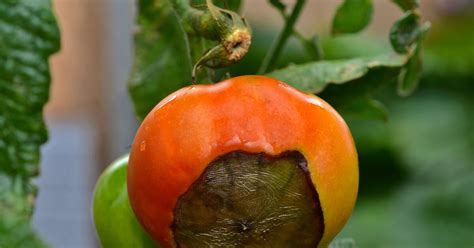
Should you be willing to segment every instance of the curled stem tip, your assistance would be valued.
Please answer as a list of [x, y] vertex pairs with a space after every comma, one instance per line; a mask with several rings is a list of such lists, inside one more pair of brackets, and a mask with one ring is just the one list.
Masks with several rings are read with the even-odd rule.
[[217, 41], [219, 44], [205, 52], [202, 57], [198, 60], [193, 69], [193, 78], [197, 70], [203, 66], [211, 68], [219, 68], [227, 66], [241, 60], [246, 54], [250, 48], [252, 35], [250, 27], [244, 18], [232, 11], [220, 8], [214, 5], [211, 0], [206, 0], [207, 10], [202, 10], [196, 9], [187, 4], [182, 0], [174, 0], [172, 1], [176, 11], [181, 18], [184, 28], [189, 35], [194, 35], [203, 37], [209, 40]]

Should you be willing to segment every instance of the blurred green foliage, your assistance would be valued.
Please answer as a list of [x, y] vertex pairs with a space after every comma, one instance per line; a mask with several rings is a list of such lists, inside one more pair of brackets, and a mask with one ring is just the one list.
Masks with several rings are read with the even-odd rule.
[[383, 98], [389, 112], [389, 119], [387, 123], [349, 119], [349, 124], [354, 135], [360, 156], [360, 197], [353, 216], [339, 237], [354, 237], [359, 247], [468, 247], [474, 245], [474, 196], [472, 192], [474, 187], [474, 52], [472, 28], [474, 21], [473, 8], [457, 14], [447, 16], [433, 23], [433, 32], [429, 33], [424, 46], [426, 64], [419, 89], [410, 98], [401, 98], [394, 95], [393, 90], [389, 87], [379, 92], [378, 97]]
[[388, 105], [391, 120], [387, 123], [374, 123], [363, 121], [349, 121], [360, 153], [361, 183], [359, 201], [353, 217], [341, 236], [354, 237], [361, 247], [412, 247], [462, 247], [472, 244], [474, 227], [474, 198], [471, 193], [474, 185], [474, 168], [472, 135], [474, 131], [472, 125], [472, 116], [469, 116], [470, 107], [474, 104], [472, 100], [467, 101], [457, 94], [443, 92], [443, 90], [421, 89], [414, 97], [402, 100], [393, 98]]
[[45, 247], [46, 245], [37, 235], [29, 223], [33, 213], [37, 189], [33, 181], [39, 172], [40, 152], [40, 146], [47, 141], [47, 132], [43, 117], [43, 107], [48, 100], [50, 80], [48, 57], [59, 49], [59, 31], [51, 9], [51, 2], [47, 0], [25, 1], [7, 0], [0, 2], [0, 247]]

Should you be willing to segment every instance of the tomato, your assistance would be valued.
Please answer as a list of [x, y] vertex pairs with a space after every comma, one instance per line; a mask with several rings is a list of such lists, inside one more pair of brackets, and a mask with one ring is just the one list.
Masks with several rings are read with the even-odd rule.
[[342, 118], [330, 105], [316, 96], [303, 93], [279, 81], [263, 76], [241, 76], [211, 85], [195, 85], [184, 88], [172, 94], [158, 104], [147, 116], [137, 131], [131, 150], [128, 172], [128, 189], [132, 207], [141, 224], [156, 242], [164, 247], [188, 246], [197, 247], [247, 247], [272, 246], [325, 247], [342, 228], [349, 217], [355, 204], [358, 188], [358, 163], [356, 150], [350, 131]]
[[93, 202], [93, 217], [98, 236], [101, 244], [103, 248], [122, 247], [135, 247], [152, 248], [156, 247], [153, 242], [140, 225], [137, 220], [131, 209], [128, 196], [126, 184], [127, 165], [129, 156], [125, 155], [111, 164], [100, 177], [96, 185]]

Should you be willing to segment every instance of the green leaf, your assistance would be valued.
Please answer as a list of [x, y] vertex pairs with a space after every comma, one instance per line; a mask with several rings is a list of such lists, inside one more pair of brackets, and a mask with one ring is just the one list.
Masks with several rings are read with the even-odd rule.
[[332, 27], [332, 33], [335, 34], [356, 33], [364, 29], [370, 22], [372, 17], [373, 7], [371, 0], [345, 0], [343, 4], [338, 8], [333, 20]]
[[[401, 69], [400, 67], [379, 67], [371, 70], [367, 74], [360, 78], [345, 83], [340, 85], [332, 84], [328, 85], [323, 92], [318, 94], [321, 98], [327, 101], [345, 117], [354, 117], [359, 119], [364, 118], [381, 120], [383, 118], [375, 118], [378, 116], [383, 116], [383, 105], [381, 108], [382, 114], [375, 115], [360, 115], [367, 110], [362, 110], [371, 106], [358, 103], [362, 98], [371, 98], [371, 95], [384, 85], [395, 83]], [[349, 110], [356, 111], [353, 113], [349, 112]]]
[[419, 0], [391, 0], [395, 3], [404, 11], [411, 10], [415, 9], [419, 7]]
[[152, 248], [157, 247], [139, 223], [132, 210], [129, 200], [127, 189], [127, 168], [129, 155], [125, 155], [112, 163], [103, 173], [100, 177], [95, 188], [93, 204], [93, 214], [94, 222], [99, 239], [103, 248], [126, 247], [131, 247]]
[[422, 72], [422, 62], [421, 49], [421, 45], [418, 45], [415, 49], [414, 55], [410, 59], [407, 63], [406, 67], [401, 71], [399, 78], [398, 86], [397, 90], [399, 95], [403, 96], [407, 96], [411, 94], [416, 88], [421, 78]]
[[401, 69], [407, 62], [409, 58], [408, 55], [388, 54], [373, 57], [359, 58], [343, 60], [327, 61], [319, 61], [306, 64], [291, 66], [273, 72], [267, 75], [278, 79], [300, 90], [316, 94], [327, 101], [344, 116], [357, 118], [387, 120], [387, 115], [385, 109], [382, 104], [375, 100], [371, 99], [370, 95], [382, 85], [389, 83], [395, 80], [400, 73]]
[[43, 118], [42, 110], [48, 99], [50, 79], [48, 57], [59, 49], [59, 31], [51, 7], [50, 0], [22, 1], [0, 1], [0, 247], [46, 247], [45, 243], [39, 239], [29, 224], [33, 211], [37, 189], [33, 182], [34, 177], [39, 174], [40, 146], [47, 141], [47, 132]]
[[137, 115], [141, 120], [161, 100], [168, 95], [182, 87], [191, 83], [192, 62], [188, 38], [171, 6], [167, 0], [157, 2], [153, 1], [141, 0], [139, 4], [140, 13], [138, 18], [139, 30], [135, 37], [135, 62], [131, 77], [129, 84], [129, 91], [133, 101]]
[[407, 55], [388, 54], [372, 57], [348, 59], [344, 60], [324, 61], [320, 61], [298, 65], [290, 65], [289, 67], [271, 72], [267, 75], [278, 79], [301, 90], [317, 94], [323, 91], [329, 84], [344, 84], [363, 77], [367, 75], [372, 70], [379, 68], [400, 68], [406, 63], [408, 59]]
[[[339, 236], [344, 237], [356, 237], [358, 247], [412, 247], [414, 243], [424, 247], [458, 247], [469, 246], [473, 240], [472, 236], [474, 224], [472, 188], [474, 188], [474, 158], [473, 153], [474, 115], [474, 99], [466, 95], [472, 93], [430, 87], [420, 91], [416, 97], [404, 98], [395, 98], [390, 100], [390, 121], [386, 123], [362, 122], [349, 124], [356, 140], [361, 162], [361, 176], [365, 182], [372, 181], [371, 187], [386, 188], [390, 178], [380, 178], [381, 174], [366, 169], [381, 167], [381, 170], [397, 173], [390, 164], [395, 163], [397, 167], [403, 168], [403, 175], [391, 192], [384, 191], [379, 195], [365, 195], [358, 200], [355, 210], [349, 222]], [[376, 158], [380, 154], [386, 154]]]
[[402, 17], [395, 22], [390, 31], [390, 42], [394, 50], [399, 53], [408, 53], [412, 45], [419, 41], [422, 35], [427, 30], [420, 28], [419, 17], [415, 12], [409, 11]]

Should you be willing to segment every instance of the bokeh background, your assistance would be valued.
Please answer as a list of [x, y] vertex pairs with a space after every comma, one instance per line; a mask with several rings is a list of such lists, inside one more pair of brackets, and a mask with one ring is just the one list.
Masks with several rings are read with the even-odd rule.
[[[424, 73], [420, 87], [414, 94], [406, 98], [397, 97], [393, 86], [380, 91], [377, 98], [386, 103], [389, 114], [389, 121], [366, 121], [346, 117], [355, 137], [360, 158], [360, 196], [353, 216], [338, 238], [352, 238], [359, 247], [474, 247], [474, 0], [421, 0], [421, 8], [424, 18], [432, 22], [432, 28], [424, 44]], [[46, 108], [46, 119], [50, 133], [50, 140], [43, 148], [41, 175], [38, 179], [40, 190], [33, 224], [41, 235], [55, 247], [98, 247], [91, 218], [91, 202], [94, 184], [101, 171], [117, 157], [127, 152], [137, 126], [126, 85], [133, 58], [134, 4], [133, 0], [53, 0], [61, 32], [62, 50], [51, 58], [53, 80], [50, 101]], [[380, 53], [389, 51], [388, 30], [397, 17], [403, 14], [389, 0], [374, 0], [375, 10], [371, 25], [362, 34], [330, 38], [329, 29], [332, 17], [341, 0], [309, 0], [298, 24], [298, 28], [305, 36], [318, 33], [321, 37], [326, 59], [333, 59]], [[246, 0], [241, 13], [251, 22], [255, 37], [250, 52], [244, 60], [233, 68], [235, 75], [255, 71], [274, 37], [283, 23], [277, 11], [269, 6], [265, 0]], [[289, 42], [280, 66], [309, 59], [297, 42]], [[283, 1], [291, 4], [295, 1]]]

